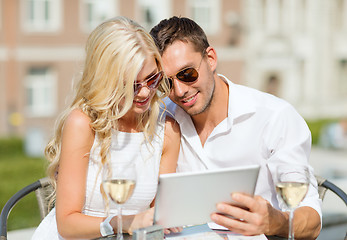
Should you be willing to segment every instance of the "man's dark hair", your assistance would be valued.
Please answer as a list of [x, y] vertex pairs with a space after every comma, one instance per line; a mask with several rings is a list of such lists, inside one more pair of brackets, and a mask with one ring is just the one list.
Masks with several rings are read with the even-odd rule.
[[165, 19], [151, 29], [150, 33], [154, 40], [158, 48], [161, 55], [162, 55], [166, 48], [174, 42], [178, 40], [180, 41], [192, 43], [196, 51], [204, 54], [209, 45], [205, 32], [203, 30], [197, 23], [190, 19], [185, 17], [179, 17], [175, 16], [168, 19]]

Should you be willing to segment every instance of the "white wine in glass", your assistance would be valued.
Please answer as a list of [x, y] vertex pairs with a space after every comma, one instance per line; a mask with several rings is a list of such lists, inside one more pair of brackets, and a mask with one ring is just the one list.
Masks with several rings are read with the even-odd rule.
[[111, 199], [114, 202], [118, 204], [123, 204], [130, 198], [133, 193], [136, 183], [136, 181], [128, 179], [112, 179], [108, 180], [105, 180], [103, 184], [104, 186], [105, 191]]
[[276, 191], [279, 197], [288, 208], [290, 210], [289, 219], [289, 230], [288, 239], [294, 240], [294, 235], [293, 222], [294, 212], [306, 195], [309, 187], [309, 171], [307, 165], [292, 165], [287, 164], [283, 165], [279, 165], [277, 168], [277, 174]]
[[105, 192], [110, 198], [114, 202], [117, 204], [117, 214], [118, 218], [117, 231], [117, 240], [123, 240], [122, 227], [122, 205], [129, 200], [133, 193], [136, 185], [136, 169], [134, 164], [125, 162], [125, 163], [116, 162], [112, 162], [107, 164], [103, 167], [103, 188]]

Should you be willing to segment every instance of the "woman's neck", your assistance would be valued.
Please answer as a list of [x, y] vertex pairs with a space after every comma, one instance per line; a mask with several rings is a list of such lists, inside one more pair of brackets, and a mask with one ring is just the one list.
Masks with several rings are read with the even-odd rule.
[[129, 133], [135, 132], [139, 132], [144, 131], [140, 128], [142, 127], [139, 125], [138, 117], [133, 115], [126, 115], [119, 119], [118, 122], [118, 130], [124, 132], [131, 132]]

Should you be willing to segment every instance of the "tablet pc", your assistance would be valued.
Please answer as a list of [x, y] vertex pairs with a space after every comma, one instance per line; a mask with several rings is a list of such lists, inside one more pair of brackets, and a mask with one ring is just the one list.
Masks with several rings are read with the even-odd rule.
[[255, 194], [254, 193], [259, 171], [259, 165], [253, 165], [249, 166], [237, 167], [212, 170], [208, 170], [201, 172], [178, 173], [166, 174], [160, 175], [159, 179], [158, 190], [155, 203], [154, 224], [158, 224], [165, 228], [189, 225], [203, 224], [211, 221], [210, 214], [216, 211], [216, 204], [219, 202], [232, 202], [230, 194], [233, 192], [242, 192], [251, 195]]

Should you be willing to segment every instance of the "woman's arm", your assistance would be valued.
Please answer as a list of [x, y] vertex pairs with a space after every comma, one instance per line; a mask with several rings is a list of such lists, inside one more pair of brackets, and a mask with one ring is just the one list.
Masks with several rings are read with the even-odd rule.
[[[106, 218], [88, 216], [82, 213], [85, 197], [87, 172], [89, 159], [89, 153], [94, 141], [94, 133], [90, 126], [90, 120], [85, 114], [78, 110], [74, 110], [67, 119], [63, 130], [62, 141], [62, 148], [57, 185], [56, 213], [58, 230], [61, 236], [65, 238], [96, 238], [101, 236], [100, 231], [100, 223]], [[177, 124], [171, 119], [166, 122], [164, 143], [160, 170], [162, 173], [175, 172], [180, 142], [179, 129]], [[131, 233], [133, 229], [149, 226], [153, 223], [153, 208], [136, 215], [127, 216], [123, 216], [123, 231]], [[117, 219], [115, 216], [110, 223], [114, 228], [116, 233]]]
[[94, 133], [90, 126], [90, 121], [89, 117], [79, 110], [73, 110], [68, 117], [65, 123], [62, 133], [62, 142], [61, 153], [57, 183], [56, 210], [57, 225], [59, 233], [65, 238], [93, 238], [100, 237], [100, 223], [104, 220], [103, 218], [87, 216], [82, 213], [85, 199], [86, 183], [87, 173], [89, 158], [89, 154], [94, 141]]
[[[180, 145], [180, 132], [179, 125], [171, 118], [167, 118], [165, 124], [164, 140], [162, 153], [160, 165], [159, 174], [168, 173], [172, 173], [176, 171], [177, 162]], [[131, 233], [135, 229], [149, 226], [153, 224], [154, 208], [154, 201], [150, 204], [151, 208], [145, 211], [134, 216], [123, 216], [123, 224], [124, 230]], [[115, 219], [111, 220], [114, 221]]]
[[180, 148], [180, 138], [181, 136], [179, 124], [173, 119], [170, 117], [166, 117], [165, 128], [164, 141], [161, 160], [160, 165], [160, 169], [159, 174], [172, 173], [176, 172], [177, 164], [178, 157]]

